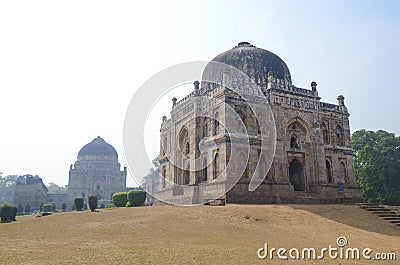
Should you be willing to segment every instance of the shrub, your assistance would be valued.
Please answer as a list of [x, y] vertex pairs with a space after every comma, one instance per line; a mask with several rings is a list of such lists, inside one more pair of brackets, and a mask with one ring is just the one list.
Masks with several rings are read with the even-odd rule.
[[13, 210], [12, 206], [9, 204], [8, 203], [4, 203], [1, 208], [0, 213], [1, 220], [2, 222], [6, 222], [10, 221], [12, 216]]
[[106, 208], [113, 208], [116, 206], [112, 203], [105, 205]]
[[103, 203], [101, 203], [100, 208], [105, 208], [105, 204]]
[[63, 203], [61, 208], [63, 212], [64, 211], [65, 212], [67, 208], [67, 207], [66, 203]]
[[128, 200], [127, 197], [127, 192], [118, 192], [112, 195], [112, 201], [116, 207], [125, 207]]
[[31, 213], [31, 208], [29, 204], [28, 203], [25, 207], [25, 213], [27, 214]]
[[126, 207], [131, 207], [131, 204], [129, 200], [126, 204]]
[[12, 209], [12, 214], [10, 220], [12, 221], [16, 221], [16, 217], [18, 209], [17, 207], [13, 206]]
[[131, 205], [134, 206], [142, 206], [144, 203], [146, 199], [146, 192], [143, 190], [133, 190], [129, 191], [127, 195], [128, 195], [128, 199]]
[[88, 207], [86, 202], [84, 202], [83, 206], [83, 210], [88, 210]]
[[52, 211], [55, 212], [56, 212], [56, 204], [54, 203], [52, 203]]
[[84, 202], [83, 198], [75, 198], [74, 201], [74, 205], [76, 210], [78, 211], [82, 211], [83, 205], [84, 207]]
[[20, 215], [22, 215], [24, 211], [24, 208], [20, 203], [17, 208], [17, 213]]
[[97, 197], [95, 196], [90, 196], [88, 200], [89, 202], [89, 207], [92, 212], [94, 212], [97, 207], [98, 201]]
[[53, 210], [53, 205], [51, 204], [43, 204], [42, 207], [42, 212], [52, 212]]
[[42, 206], [43, 208], [44, 203], [41, 203], [40, 207], [39, 211], [40, 209], [40, 212], [43, 212]]

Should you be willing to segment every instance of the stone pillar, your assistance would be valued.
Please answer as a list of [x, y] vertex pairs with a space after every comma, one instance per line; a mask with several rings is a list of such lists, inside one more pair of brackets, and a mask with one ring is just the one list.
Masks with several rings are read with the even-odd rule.
[[339, 95], [337, 99], [338, 101], [339, 106], [345, 106], [344, 102], [344, 98], [345, 99], [343, 95]]
[[199, 86], [200, 82], [197, 80], [193, 82], [194, 86], [194, 90], [196, 96], [197, 95], [199, 94]]
[[312, 81], [311, 84], [312, 91], [315, 92], [317, 91], [317, 83], [314, 81]]

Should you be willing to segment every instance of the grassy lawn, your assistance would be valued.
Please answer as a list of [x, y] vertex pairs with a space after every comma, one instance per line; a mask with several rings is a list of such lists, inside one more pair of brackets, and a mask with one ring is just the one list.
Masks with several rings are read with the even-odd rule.
[[[365, 260], [358, 261], [325, 259], [321, 260], [296, 260], [282, 261], [277, 258], [261, 260], [257, 258], [257, 250], [267, 243], [271, 247], [289, 249], [293, 247], [299, 248], [312, 247], [319, 249], [331, 245], [336, 247], [336, 237], [345, 236], [348, 241], [348, 247], [369, 248], [376, 252], [395, 252], [400, 260], [400, 229], [355, 206], [335, 205], [229, 205], [225, 207], [198, 206], [192, 207], [175, 207], [171, 206], [103, 209], [93, 213], [88, 211], [59, 213], [44, 217], [22, 216], [17, 218], [17, 222], [0, 224], [0, 264], [193, 264], [373, 264]], [[396, 262], [375, 261], [375, 264], [396, 264]]]

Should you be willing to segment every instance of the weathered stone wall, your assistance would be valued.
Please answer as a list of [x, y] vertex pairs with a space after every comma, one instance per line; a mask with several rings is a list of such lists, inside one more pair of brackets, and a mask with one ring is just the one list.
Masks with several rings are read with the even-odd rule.
[[42, 203], [46, 203], [46, 199], [47, 189], [41, 180], [40, 182], [34, 183], [26, 183], [28, 184], [17, 183], [15, 192], [14, 197], [14, 205], [17, 206], [20, 204], [24, 207], [29, 204], [32, 210], [39, 210]]
[[[268, 119], [267, 115], [257, 118], [243, 98], [230, 90], [218, 85], [203, 82], [201, 89], [195, 84], [194, 91], [180, 101], [174, 99], [170, 119], [163, 118], [160, 133], [160, 174], [165, 177], [165, 181], [159, 181], [157, 189], [164, 198], [174, 198], [178, 201], [190, 200], [186, 197], [195, 196], [197, 200], [205, 200], [211, 191], [200, 186], [212, 182], [217, 175], [224, 171], [228, 161], [233, 160], [235, 164], [234, 171], [240, 169], [241, 153], [246, 153], [247, 146], [243, 145], [243, 152], [239, 149], [232, 153], [230, 143], [232, 135], [226, 135], [222, 127], [215, 133], [213, 120], [204, 116], [213, 117], [217, 115], [221, 122], [230, 126], [237, 124], [237, 120], [228, 117], [226, 103], [238, 113], [246, 126], [247, 132], [236, 132], [235, 137], [239, 142], [249, 136], [250, 140], [250, 148], [245, 172], [239, 182], [226, 196], [227, 202], [250, 203], [292, 203], [304, 201], [327, 202], [334, 202], [343, 196], [349, 199], [360, 200], [360, 193], [355, 184], [353, 152], [351, 145], [349, 122], [349, 114], [342, 95], [338, 97], [338, 104], [323, 103], [319, 97], [316, 83], [312, 82], [311, 89], [300, 88], [292, 85], [290, 80], [275, 78], [273, 70], [267, 77], [263, 74], [261, 80], [255, 80], [267, 98], [273, 114], [276, 131], [276, 148], [274, 157], [267, 157], [265, 165], [273, 159], [272, 165], [267, 174], [266, 180], [253, 192], [248, 191], [249, 180], [253, 175], [260, 157], [261, 150], [260, 129], [256, 119]], [[242, 64], [241, 56], [248, 56], [249, 64], [243, 70], [251, 76], [265, 72], [265, 69], [253, 69], [252, 60], [259, 66], [259, 62], [250, 53], [260, 54], [254, 46], [238, 45], [238, 53], [228, 51], [229, 55], [224, 59], [229, 58]], [[253, 107], [262, 109], [266, 103], [259, 99], [258, 92], [244, 86], [239, 88], [243, 95], [249, 95], [248, 99]], [[207, 161], [208, 167], [204, 170], [194, 171], [195, 165], [190, 161], [198, 158], [196, 168], [200, 168], [203, 161]], [[201, 95], [222, 101], [202, 105]], [[199, 187], [187, 189], [183, 188], [179, 189], [173, 184], [181, 184]], [[199, 143], [205, 144], [207, 152], [201, 153], [199, 149]], [[338, 183], [344, 183], [344, 191], [338, 194]], [[171, 163], [170, 158], [178, 162], [179, 169]], [[218, 153], [218, 163], [212, 163]], [[227, 172], [228, 178], [234, 172]], [[230, 78], [224, 74], [224, 79]], [[190, 151], [185, 152], [189, 147]]]

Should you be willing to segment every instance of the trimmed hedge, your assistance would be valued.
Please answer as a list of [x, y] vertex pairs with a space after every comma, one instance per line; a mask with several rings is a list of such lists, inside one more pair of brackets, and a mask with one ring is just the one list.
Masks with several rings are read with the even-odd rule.
[[42, 212], [52, 212], [53, 210], [53, 205], [51, 204], [43, 204], [42, 207]]
[[142, 206], [144, 203], [146, 199], [146, 192], [143, 190], [132, 190], [127, 193], [128, 199], [130, 203], [131, 206]]
[[115, 205], [112, 203], [108, 204], [107, 205], [106, 203], [105, 208], [115, 208]]
[[61, 209], [63, 210], [61, 211], [66, 211], [67, 210], [67, 206], [66, 203], [63, 203]]
[[13, 211], [13, 207], [9, 204], [8, 203], [4, 203], [1, 208], [0, 212], [1, 222], [7, 222], [11, 220], [12, 215]]
[[89, 207], [92, 212], [94, 212], [97, 207], [98, 203], [98, 198], [95, 196], [90, 196], [88, 200], [89, 202]]
[[127, 197], [127, 192], [116, 192], [118, 193], [113, 194], [112, 199], [113, 204], [117, 207], [125, 207], [128, 200]]
[[75, 198], [74, 201], [74, 205], [76, 210], [78, 211], [82, 211], [84, 205], [84, 201], [83, 198]]
[[17, 207], [13, 206], [12, 209], [12, 214], [10, 220], [12, 221], [16, 221], [16, 217], [18, 209]]

